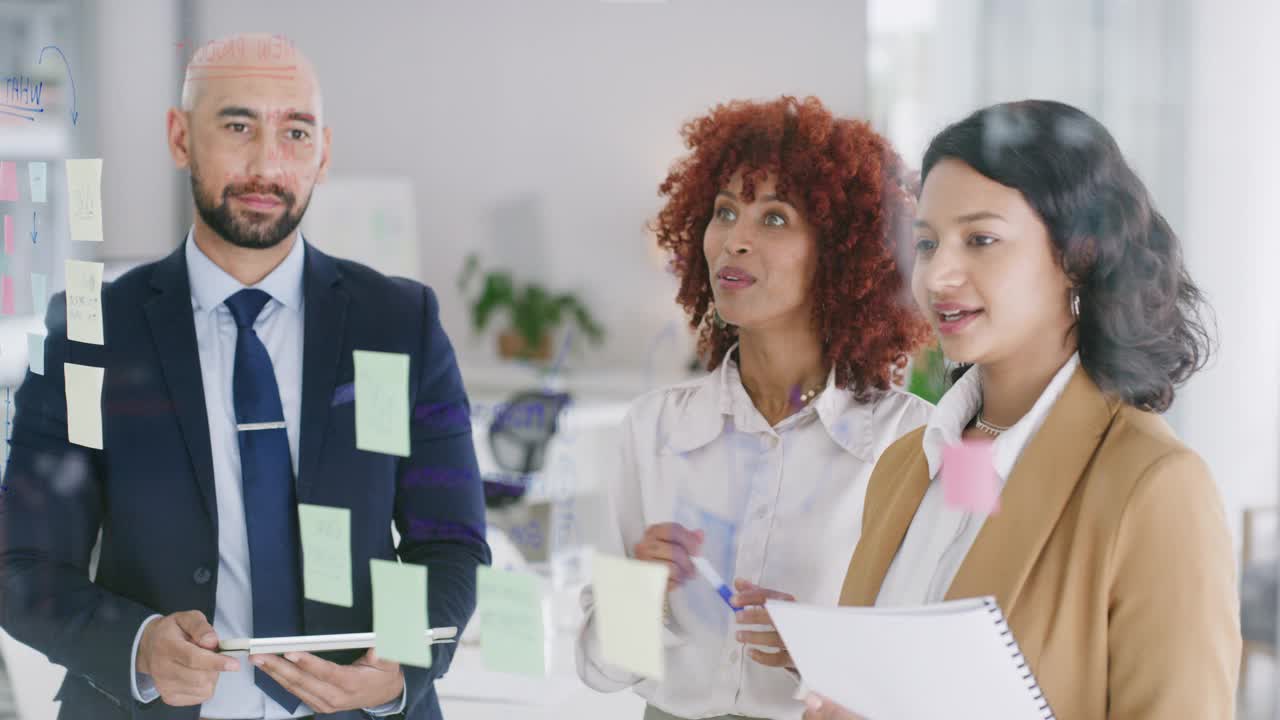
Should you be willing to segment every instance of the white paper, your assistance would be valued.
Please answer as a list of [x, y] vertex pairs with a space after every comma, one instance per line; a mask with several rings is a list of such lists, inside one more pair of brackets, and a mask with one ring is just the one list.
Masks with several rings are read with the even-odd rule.
[[1044, 715], [1026, 678], [1001, 632], [1008, 627], [999, 625], [981, 597], [914, 608], [836, 608], [772, 601], [766, 606], [805, 682], [812, 690], [867, 718], [946, 718], [950, 720], [1040, 720]]
[[67, 260], [65, 264], [67, 327], [67, 336], [69, 340], [100, 345], [104, 344], [101, 298], [103, 263], [74, 260]]
[[68, 363], [64, 363], [65, 390], [66, 394], [68, 439], [72, 443], [99, 450], [103, 449], [101, 398], [104, 374], [104, 368]]

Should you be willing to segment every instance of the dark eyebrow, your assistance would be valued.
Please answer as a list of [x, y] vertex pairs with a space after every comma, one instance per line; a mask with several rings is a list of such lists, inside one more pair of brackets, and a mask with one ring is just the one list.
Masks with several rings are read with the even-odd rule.
[[314, 114], [298, 111], [291, 111], [285, 117], [285, 121], [295, 121], [310, 125], [314, 127], [316, 124]]
[[239, 117], [257, 120], [259, 116], [255, 111], [249, 108], [241, 106], [228, 106], [220, 109], [216, 117]]
[[[772, 194], [757, 196], [756, 200], [762, 202], [778, 202], [794, 208], [792, 204], [786, 200]], [[739, 199], [736, 194], [726, 189], [717, 191], [717, 195], [723, 195], [728, 197], [738, 202]]]
[[958, 223], [967, 223], [979, 220], [994, 219], [1002, 221], [1007, 221], [1004, 217], [996, 213], [989, 211], [978, 211], [956, 217], [955, 220]]
[[[1008, 222], [1004, 217], [996, 213], [989, 211], [978, 211], [958, 216], [953, 220], [958, 224], [974, 222], [979, 220], [992, 219]], [[917, 219], [913, 221], [913, 227], [919, 229], [927, 229], [934, 232], [934, 228], [924, 219]]]

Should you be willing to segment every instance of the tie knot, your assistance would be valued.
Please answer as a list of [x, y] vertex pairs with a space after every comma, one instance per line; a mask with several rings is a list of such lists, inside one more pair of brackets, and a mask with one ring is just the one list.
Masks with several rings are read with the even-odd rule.
[[251, 328], [262, 309], [268, 301], [272, 299], [267, 292], [257, 289], [243, 289], [228, 298], [225, 302], [231, 313], [238, 328]]

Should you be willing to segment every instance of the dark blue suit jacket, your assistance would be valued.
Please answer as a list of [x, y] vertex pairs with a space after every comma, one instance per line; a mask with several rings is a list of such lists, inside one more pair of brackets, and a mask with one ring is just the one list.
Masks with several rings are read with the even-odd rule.
[[[50, 301], [44, 376], [28, 373], [15, 399], [16, 411], [4, 492], [0, 494], [0, 627], [69, 670], [61, 691], [61, 718], [193, 720], [200, 709], [136, 703], [130, 691], [130, 653], [137, 630], [148, 615], [198, 609], [212, 622], [218, 576], [218, 524], [210, 440], [185, 258], [181, 248], [162, 261], [135, 269], [102, 289], [105, 347], [67, 341], [64, 295]], [[305, 313], [299, 473], [295, 484], [299, 502], [351, 508], [353, 608], [303, 601], [306, 634], [372, 631], [370, 558], [395, 559], [427, 566], [429, 624], [462, 628], [474, 610], [476, 565], [490, 562], [484, 538], [484, 503], [469, 426], [469, 408], [452, 347], [440, 324], [435, 293], [417, 282], [382, 275], [306, 246], [304, 279]], [[356, 450], [352, 385], [355, 348], [409, 354], [412, 418], [409, 459]], [[63, 361], [106, 368], [102, 400], [104, 451], [68, 444]], [[432, 682], [448, 668], [454, 645], [435, 645], [430, 670], [404, 666], [409, 699], [403, 717], [424, 720], [441, 717]], [[100, 531], [102, 536], [96, 578], [88, 577], [90, 554]], [[363, 719], [362, 711], [320, 717]], [[396, 548], [390, 531], [393, 520], [402, 539]], [[359, 651], [337, 659], [350, 663]]]

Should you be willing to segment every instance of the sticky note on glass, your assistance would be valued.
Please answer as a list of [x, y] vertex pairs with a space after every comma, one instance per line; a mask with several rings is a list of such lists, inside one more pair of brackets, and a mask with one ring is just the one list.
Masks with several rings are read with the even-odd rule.
[[17, 179], [17, 167], [16, 162], [10, 161], [0, 161], [0, 201], [17, 202], [19, 198], [18, 194]]
[[13, 246], [14, 226], [13, 217], [9, 215], [4, 215], [3, 220], [4, 253], [7, 255], [13, 255]]
[[352, 583], [350, 543], [350, 512], [348, 508], [331, 507], [300, 503], [298, 509], [303, 556], [304, 596], [308, 599], [344, 607], [352, 608]]
[[87, 366], [64, 362], [65, 389], [67, 410], [67, 423], [68, 439], [72, 443], [99, 450], [103, 449], [101, 403], [104, 369], [100, 367]]
[[66, 164], [66, 171], [68, 190], [68, 208], [71, 239], [79, 241], [103, 241], [101, 193], [102, 159], [67, 159]]
[[409, 428], [409, 356], [404, 354], [356, 350], [354, 355], [356, 440], [357, 449], [406, 457], [410, 455]]
[[31, 273], [31, 283], [32, 303], [33, 313], [38, 316], [43, 317], [47, 309], [47, 276], [41, 273]]
[[477, 606], [480, 624], [482, 658], [487, 670], [541, 677], [546, 674], [546, 650], [542, 583], [538, 577], [525, 573], [511, 572], [480, 565], [477, 570], [478, 599]]
[[103, 263], [89, 261], [67, 260], [65, 264], [66, 283], [67, 336], [70, 340], [92, 344], [104, 345], [101, 292], [103, 269]]
[[595, 606], [593, 622], [605, 661], [610, 664], [655, 680], [662, 680], [664, 670], [662, 607], [668, 576], [666, 565], [595, 553], [592, 563], [592, 575]]
[[999, 510], [1000, 480], [994, 466], [993, 443], [985, 441], [966, 441], [944, 448], [941, 475], [945, 505], [954, 509], [991, 515]]
[[46, 336], [44, 334], [27, 332], [29, 366], [32, 373], [41, 375], [45, 375], [44, 364], [44, 341]]
[[28, 174], [31, 196], [32, 203], [43, 203], [47, 202], [47, 164], [44, 162], [28, 162]]
[[427, 624], [427, 575], [425, 566], [377, 559], [370, 559], [371, 581], [374, 605], [373, 614], [376, 654], [386, 659], [420, 667], [431, 667], [431, 650], [426, 638]]

